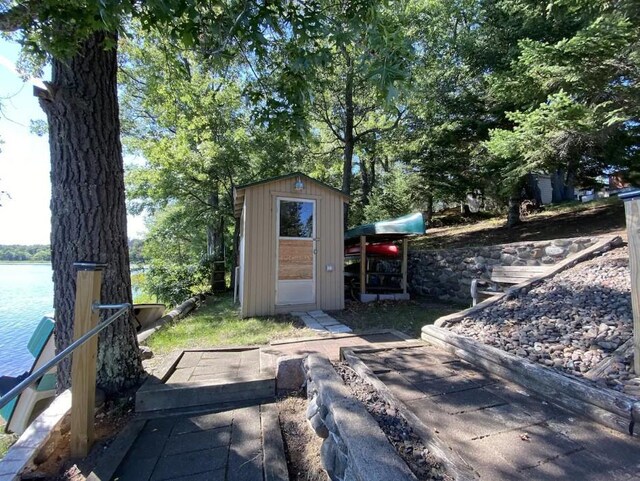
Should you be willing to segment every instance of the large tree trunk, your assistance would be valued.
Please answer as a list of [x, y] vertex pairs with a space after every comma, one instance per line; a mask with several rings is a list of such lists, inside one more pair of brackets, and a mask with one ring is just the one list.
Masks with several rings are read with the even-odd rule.
[[[117, 65], [115, 49], [106, 50], [104, 42], [108, 35], [98, 32], [83, 43], [72, 59], [54, 59], [52, 63], [52, 81], [48, 90], [39, 92], [40, 104], [48, 118], [51, 161], [52, 261], [53, 270], [56, 350], [61, 350], [72, 341], [76, 273], [72, 263], [79, 261], [101, 262], [108, 265], [103, 275], [101, 298], [102, 303], [132, 302], [126, 222], [123, 162], [119, 135], [120, 131], [116, 81]], [[134, 325], [130, 316], [125, 316], [100, 334], [98, 354], [98, 385], [108, 393], [114, 393], [138, 382], [142, 369]], [[70, 360], [58, 367], [58, 390], [70, 385]]]

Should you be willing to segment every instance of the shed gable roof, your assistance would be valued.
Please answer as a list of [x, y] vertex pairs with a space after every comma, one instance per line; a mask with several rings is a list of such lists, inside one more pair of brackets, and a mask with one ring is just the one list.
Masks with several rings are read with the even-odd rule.
[[236, 217], [240, 217], [244, 200], [244, 192], [248, 189], [256, 186], [279, 181], [285, 179], [298, 177], [303, 178], [307, 181], [314, 183], [326, 189], [327, 189], [344, 198], [346, 202], [349, 202], [350, 197], [342, 192], [342, 191], [331, 186], [325, 183], [312, 178], [305, 174], [300, 172], [295, 172], [273, 177], [234, 187], [234, 213]]

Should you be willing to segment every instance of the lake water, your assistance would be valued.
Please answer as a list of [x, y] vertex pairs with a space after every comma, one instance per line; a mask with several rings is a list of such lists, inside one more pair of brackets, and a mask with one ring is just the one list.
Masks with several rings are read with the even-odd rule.
[[29, 369], [33, 361], [33, 357], [27, 349], [27, 343], [33, 331], [42, 317], [53, 312], [53, 293], [52, 270], [50, 265], [42, 264], [0, 264], [0, 375], [17, 375]]

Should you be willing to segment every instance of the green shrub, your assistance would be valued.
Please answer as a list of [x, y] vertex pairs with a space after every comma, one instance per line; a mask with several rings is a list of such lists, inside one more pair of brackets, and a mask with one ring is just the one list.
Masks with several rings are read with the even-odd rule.
[[154, 296], [162, 302], [172, 305], [178, 304], [196, 294], [209, 291], [211, 287], [212, 263], [210, 258], [204, 258], [196, 265], [185, 265], [161, 263], [152, 263], [145, 272], [142, 286], [144, 291]]

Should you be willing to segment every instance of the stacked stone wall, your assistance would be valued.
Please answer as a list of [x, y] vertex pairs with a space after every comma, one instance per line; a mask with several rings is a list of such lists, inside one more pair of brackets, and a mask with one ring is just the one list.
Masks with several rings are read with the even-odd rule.
[[409, 251], [408, 281], [410, 293], [415, 296], [428, 297], [440, 300], [467, 303], [471, 301], [470, 290], [471, 281], [475, 278], [489, 280], [494, 266], [530, 266], [553, 265], [595, 244], [599, 239], [595, 237], [579, 237], [581, 238], [557, 239], [548, 241], [528, 242], [464, 248], [433, 250], [413, 250]]
[[352, 396], [347, 387], [327, 359], [317, 355], [310, 355], [304, 363], [307, 379], [307, 393], [309, 401], [307, 412], [307, 418], [311, 427], [323, 441], [321, 448], [321, 461], [331, 481], [416, 481], [416, 478], [388, 441], [381, 429], [362, 404]]

